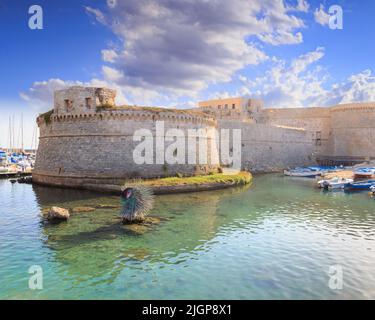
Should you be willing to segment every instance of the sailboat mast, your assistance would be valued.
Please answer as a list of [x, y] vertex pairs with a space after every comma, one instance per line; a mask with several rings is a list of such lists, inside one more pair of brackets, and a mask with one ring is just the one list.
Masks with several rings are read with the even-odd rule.
[[9, 116], [9, 152], [11, 152], [12, 146], [12, 131], [11, 127], [12, 129], [11, 122], [11, 116]]
[[24, 139], [23, 132], [23, 114], [21, 114], [21, 152], [24, 152], [24, 142], [23, 137]]
[[15, 145], [15, 134], [14, 130], [15, 124], [15, 117], [13, 114], [12, 119], [12, 152], [14, 151]]

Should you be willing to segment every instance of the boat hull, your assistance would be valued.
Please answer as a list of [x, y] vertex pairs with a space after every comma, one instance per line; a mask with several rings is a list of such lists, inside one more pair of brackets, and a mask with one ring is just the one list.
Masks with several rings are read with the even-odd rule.
[[353, 179], [339, 179], [335, 178], [335, 179], [328, 180], [324, 180], [318, 181], [319, 188], [320, 187], [326, 189], [332, 190], [343, 189], [349, 185], [347, 184], [353, 183]]
[[358, 190], [371, 190], [372, 187], [375, 186], [375, 180], [371, 180], [367, 181], [351, 183], [348, 184], [347, 189]]
[[284, 173], [284, 175], [294, 177], [314, 178], [321, 175], [321, 172], [293, 172], [285, 170]]

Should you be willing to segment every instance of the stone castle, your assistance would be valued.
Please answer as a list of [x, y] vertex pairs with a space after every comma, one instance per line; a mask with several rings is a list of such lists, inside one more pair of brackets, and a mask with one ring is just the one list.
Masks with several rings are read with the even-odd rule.
[[[317, 164], [352, 164], [375, 159], [375, 103], [363, 103], [333, 106], [329, 108], [298, 108], [276, 109], [265, 108], [261, 100], [238, 98], [221, 99], [200, 102], [199, 107], [187, 110], [132, 106], [115, 106], [116, 91], [106, 88], [73, 87], [55, 92], [53, 110], [38, 117], [37, 122], [40, 129], [40, 139], [33, 179], [37, 183], [62, 186], [80, 187], [101, 184], [118, 184], [129, 178], [149, 178], [171, 176], [178, 174], [188, 175], [203, 174], [217, 170], [218, 166], [213, 164], [209, 156], [207, 162], [192, 164], [165, 164], [157, 161], [152, 164], [136, 164], [133, 159], [133, 150], [139, 142], [132, 141], [136, 129], [145, 128], [156, 134], [155, 124], [159, 121], [163, 121], [165, 130], [176, 128], [185, 132], [191, 129], [201, 129], [207, 131], [214, 129], [241, 129], [241, 169], [253, 172], [271, 172], [290, 167]], [[209, 134], [205, 137], [208, 147], [214, 142]]]

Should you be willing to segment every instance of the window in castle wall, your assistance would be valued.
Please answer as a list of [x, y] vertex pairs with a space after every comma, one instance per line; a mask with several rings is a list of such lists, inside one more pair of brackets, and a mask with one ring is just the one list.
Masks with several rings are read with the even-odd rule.
[[235, 109], [235, 104], [232, 104], [232, 109]]
[[70, 103], [69, 99], [65, 99], [64, 101], [64, 105], [67, 112], [70, 111]]
[[87, 109], [91, 109], [92, 105], [92, 98], [85, 98], [86, 107]]

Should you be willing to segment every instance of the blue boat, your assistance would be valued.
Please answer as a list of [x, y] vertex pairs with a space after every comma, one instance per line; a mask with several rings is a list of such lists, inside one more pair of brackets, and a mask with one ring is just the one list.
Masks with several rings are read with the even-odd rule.
[[289, 176], [297, 177], [312, 178], [322, 175], [322, 173], [333, 172], [339, 170], [339, 168], [337, 167], [317, 166], [311, 166], [307, 167], [298, 167], [294, 169], [290, 170], [284, 170], [284, 175]]
[[299, 177], [310, 178], [314, 178], [317, 176], [321, 175], [321, 173], [320, 171], [308, 168], [294, 168], [296, 169], [288, 170], [284, 170], [284, 175], [288, 176]]
[[371, 187], [375, 186], [375, 180], [364, 180], [366, 181], [362, 181], [351, 183], [349, 183], [346, 187], [347, 189], [360, 190], [370, 190], [371, 188]]
[[369, 167], [361, 167], [363, 168], [358, 168], [355, 170], [353, 172], [355, 176], [355, 177], [362, 178], [371, 178], [374, 173], [375, 175], [375, 168]]

